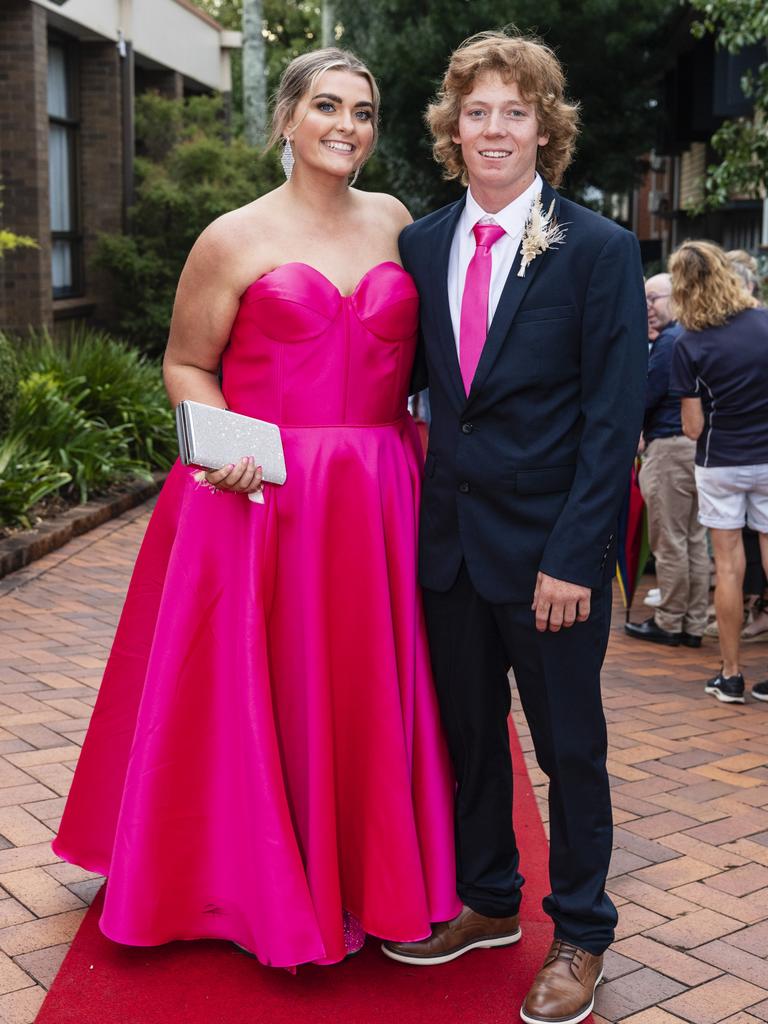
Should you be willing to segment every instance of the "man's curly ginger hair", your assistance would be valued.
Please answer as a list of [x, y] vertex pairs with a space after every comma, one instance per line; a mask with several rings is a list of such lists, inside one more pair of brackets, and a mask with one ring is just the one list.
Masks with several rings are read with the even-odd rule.
[[468, 180], [460, 146], [454, 142], [463, 98], [471, 91], [477, 78], [485, 74], [498, 74], [507, 82], [516, 81], [523, 99], [534, 106], [541, 135], [549, 135], [549, 142], [538, 150], [537, 169], [553, 187], [557, 187], [572, 159], [579, 126], [578, 105], [565, 100], [565, 78], [563, 70], [553, 50], [537, 39], [522, 36], [512, 29], [478, 33], [463, 42], [453, 54], [436, 99], [427, 109], [426, 120], [433, 137], [433, 153], [437, 162], [443, 165], [445, 179], [459, 178], [466, 186]]

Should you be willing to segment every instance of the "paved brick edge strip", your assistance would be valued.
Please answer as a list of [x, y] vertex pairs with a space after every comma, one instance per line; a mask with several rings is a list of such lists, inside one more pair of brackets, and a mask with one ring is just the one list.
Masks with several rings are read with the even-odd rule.
[[0, 541], [0, 579], [61, 547], [69, 541], [139, 505], [155, 495], [160, 489], [167, 475], [165, 472], [155, 472], [150, 480], [138, 480], [120, 494], [87, 502], [42, 523], [33, 529], [24, 531]]

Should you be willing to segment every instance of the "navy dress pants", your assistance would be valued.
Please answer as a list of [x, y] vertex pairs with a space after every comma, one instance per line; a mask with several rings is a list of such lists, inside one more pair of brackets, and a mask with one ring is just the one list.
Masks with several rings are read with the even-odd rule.
[[613, 942], [617, 913], [604, 888], [612, 850], [612, 821], [609, 783], [606, 767], [607, 736], [600, 691], [600, 672], [608, 641], [611, 610], [611, 586], [593, 592], [589, 621], [555, 632], [538, 633], [530, 604], [493, 605], [477, 593], [464, 563], [454, 584], [448, 592], [423, 591], [434, 678], [444, 725], [457, 778], [456, 833], [458, 892], [465, 905], [491, 918], [518, 913], [523, 882], [512, 817], [513, 785], [507, 722], [511, 700], [508, 672], [512, 668], [540, 767], [549, 778], [550, 847], [550, 892], [542, 904], [555, 925], [555, 936], [599, 955]]

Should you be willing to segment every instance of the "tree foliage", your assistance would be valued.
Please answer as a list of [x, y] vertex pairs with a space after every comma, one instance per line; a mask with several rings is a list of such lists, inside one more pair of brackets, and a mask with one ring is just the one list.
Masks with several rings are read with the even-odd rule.
[[136, 198], [130, 213], [128, 233], [101, 236], [96, 262], [111, 272], [114, 282], [118, 314], [116, 328], [145, 351], [159, 352], [165, 344], [177, 280], [194, 240], [208, 224], [223, 213], [248, 203], [280, 182], [282, 177], [275, 153], [264, 154], [247, 146], [240, 138], [230, 138], [227, 125], [221, 116], [221, 100], [197, 96], [182, 102], [148, 94], [137, 98], [136, 111], [137, 142], [140, 155], [136, 161]]
[[[5, 254], [19, 248], [38, 248], [37, 244], [33, 238], [17, 234], [8, 229], [0, 227], [0, 260], [2, 260]], [[4, 206], [0, 200], [0, 212]], [[2, 187], [0, 184], [0, 192], [2, 192]]]
[[653, 145], [656, 121], [656, 92], [662, 57], [664, 21], [677, 7], [675, 0], [644, 0], [644, 4], [630, 5], [624, 0], [584, 0], [577, 4], [567, 0], [421, 0], [368, 0], [365, 18], [361, 18], [358, 0], [337, 0], [337, 16], [344, 27], [343, 42], [367, 60], [380, 80], [383, 98], [382, 142], [373, 180], [396, 193], [418, 214], [456, 196], [456, 186], [441, 182], [439, 169], [434, 165], [422, 115], [441, 78], [452, 50], [465, 38], [478, 31], [502, 27], [513, 20], [521, 32], [538, 35], [557, 52], [567, 71], [570, 96], [581, 103], [583, 126], [576, 158], [565, 182], [565, 191], [579, 199], [596, 189], [607, 193], [626, 191], [638, 179], [637, 157]]
[[[382, 89], [382, 135], [379, 150], [362, 172], [361, 187], [395, 192], [418, 215], [457, 196], [457, 185], [444, 183], [433, 159], [422, 115], [438, 85], [452, 50], [470, 34], [514, 22], [522, 32], [536, 34], [555, 49], [567, 69], [570, 95], [581, 103], [583, 127], [576, 158], [566, 180], [564, 190], [577, 198], [603, 193], [625, 192], [639, 177], [638, 155], [653, 146], [656, 124], [656, 95], [662, 60], [665, 21], [678, 7], [678, 0], [648, 0], [633, 6], [622, 0], [419, 0], [367, 0], [364, 10], [358, 0], [336, 0], [334, 5], [340, 43], [358, 53], [376, 73]], [[283, 68], [296, 54], [319, 45], [321, 4], [298, 0], [264, 0], [270, 91], [274, 91]], [[242, 0], [196, 0], [228, 28], [242, 27]]]
[[37, 243], [31, 238], [27, 236], [21, 236], [6, 229], [0, 228], [0, 260], [4, 257], [5, 253], [12, 251], [19, 248], [37, 248]]
[[[741, 80], [742, 91], [753, 103], [753, 116], [726, 120], [711, 138], [711, 144], [721, 161], [708, 167], [704, 183], [705, 194], [704, 207], [715, 208], [722, 207], [735, 195], [757, 198], [764, 197], [768, 183], [768, 48], [766, 59], [754, 73], [747, 73]], [[717, 45], [734, 54], [751, 45], [768, 42], [768, 6], [764, 0], [691, 0], [691, 5], [701, 16], [692, 26], [692, 33], [700, 38], [709, 33], [714, 35]]]
[[[302, 0], [264, 0], [263, 7], [267, 62], [267, 86], [269, 95], [274, 93], [281, 74], [288, 62], [296, 56], [320, 45], [321, 21], [319, 4]], [[200, 7], [215, 18], [227, 29], [241, 31], [243, 26], [243, 0], [194, 0]], [[233, 106], [238, 115], [242, 115], [242, 55], [236, 51], [232, 54], [233, 70]]]

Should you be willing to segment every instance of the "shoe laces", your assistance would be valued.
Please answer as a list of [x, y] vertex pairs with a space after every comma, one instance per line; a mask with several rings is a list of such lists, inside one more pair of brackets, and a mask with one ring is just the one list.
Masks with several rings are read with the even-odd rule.
[[549, 962], [559, 959], [574, 963], [574, 966], [578, 966], [578, 961], [583, 958], [584, 951], [577, 946], [560, 939], [557, 939], [553, 942], [548, 959]]

